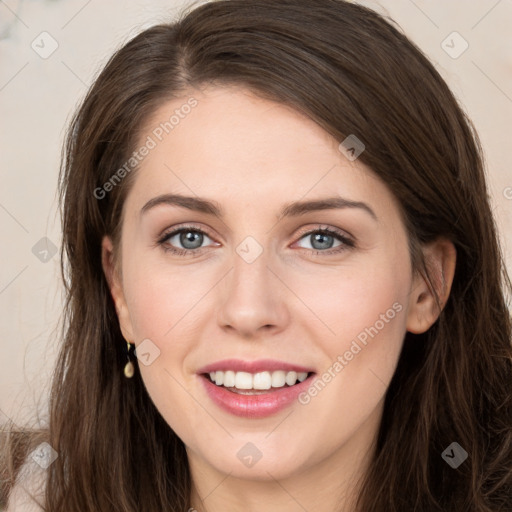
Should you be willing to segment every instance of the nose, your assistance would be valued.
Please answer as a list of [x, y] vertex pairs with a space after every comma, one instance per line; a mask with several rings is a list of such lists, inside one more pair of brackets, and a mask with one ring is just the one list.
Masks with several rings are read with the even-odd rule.
[[255, 338], [264, 333], [276, 333], [286, 328], [290, 317], [286, 302], [286, 295], [290, 293], [277, 274], [269, 265], [268, 251], [264, 250], [255, 260], [249, 263], [235, 251], [233, 259], [233, 267], [223, 280], [220, 286], [220, 304], [218, 312], [218, 323], [223, 330], [236, 332], [242, 338]]

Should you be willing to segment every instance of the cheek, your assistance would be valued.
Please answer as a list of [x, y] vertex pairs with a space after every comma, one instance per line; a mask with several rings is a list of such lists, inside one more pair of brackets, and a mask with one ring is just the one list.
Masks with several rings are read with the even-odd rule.
[[205, 293], [211, 288], [207, 275], [203, 272], [192, 273], [182, 268], [172, 268], [170, 264], [154, 263], [146, 255], [146, 260], [141, 259], [133, 262], [127, 270], [125, 293], [134, 331], [139, 339], [146, 338], [154, 339], [155, 343], [160, 345], [172, 338], [174, 333], [183, 330], [184, 326], [188, 325], [197, 313], [196, 309]]
[[151, 354], [150, 364], [145, 365], [142, 351], [137, 348], [137, 354], [141, 354], [138, 364], [145, 387], [151, 399], [168, 424], [177, 432], [180, 437], [185, 436], [197, 417], [203, 417], [198, 412], [196, 402], [191, 398], [189, 377], [183, 374], [184, 361], [189, 353], [194, 350], [195, 337], [191, 334], [197, 329], [197, 317], [201, 305], [200, 300], [206, 291], [194, 281], [193, 286], [181, 273], [181, 279], [177, 272], [171, 274], [163, 269], [157, 270], [155, 266], [150, 273], [140, 271], [145, 266], [134, 263], [133, 272], [130, 276], [126, 273], [130, 285], [126, 290], [127, 301], [136, 340], [139, 344], [151, 342], [148, 346]]
[[366, 259], [354, 260], [353, 264], [341, 267], [328, 274], [319, 274], [306, 279], [297, 279], [295, 289], [300, 296], [307, 298], [306, 302], [317, 318], [314, 324], [318, 335], [319, 329], [323, 329], [323, 334], [328, 354], [337, 354], [341, 350], [350, 348], [351, 341], [358, 338], [362, 343], [377, 330], [380, 337], [392, 340], [401, 338], [406, 323], [405, 314], [411, 280], [407, 255], [383, 254]]
[[[383, 253], [381, 257], [373, 258], [367, 264], [359, 262], [349, 269], [345, 268], [329, 280], [317, 280], [314, 288], [309, 288], [308, 303], [323, 323], [315, 321], [312, 336], [322, 348], [325, 358], [317, 390], [312, 390], [313, 395], [321, 390], [326, 403], [338, 403], [344, 411], [349, 410], [362, 417], [373, 409], [386, 391], [397, 364], [406, 330], [406, 319], [407, 303], [410, 286], [409, 258], [405, 250], [400, 253], [391, 251], [391, 255]], [[327, 393], [323, 393], [323, 384], [328, 388]], [[303, 402], [307, 402], [309, 398], [305, 396]]]

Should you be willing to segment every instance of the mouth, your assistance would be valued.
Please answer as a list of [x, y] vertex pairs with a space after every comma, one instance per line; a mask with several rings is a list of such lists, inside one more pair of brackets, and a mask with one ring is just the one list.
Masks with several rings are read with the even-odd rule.
[[243, 363], [239, 362], [230, 366], [226, 363], [222, 363], [203, 368], [198, 375], [208, 398], [218, 407], [222, 410], [236, 416], [252, 419], [263, 418], [276, 414], [286, 408], [292, 407], [298, 400], [299, 395], [311, 386], [317, 373], [304, 367], [275, 363], [264, 366], [262, 362], [256, 363]]
[[266, 371], [255, 373], [229, 371], [218, 371], [201, 374], [201, 376], [217, 386], [225, 389], [230, 392], [243, 395], [260, 395], [275, 392], [281, 389], [293, 387], [311, 377], [314, 372], [300, 372], [279, 370], [273, 371]]

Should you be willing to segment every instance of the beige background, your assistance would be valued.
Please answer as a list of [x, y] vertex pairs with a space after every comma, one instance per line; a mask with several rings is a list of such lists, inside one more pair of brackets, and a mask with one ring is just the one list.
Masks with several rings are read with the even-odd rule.
[[[65, 126], [75, 106], [102, 65], [115, 49], [140, 30], [156, 23], [171, 20], [176, 11], [189, 2], [180, 1], [44, 0], [0, 0], [0, 139], [1, 157], [0, 176], [0, 230], [1, 234], [0, 301], [0, 421], [8, 416], [18, 421], [36, 421], [34, 401], [39, 400], [44, 420], [48, 384], [59, 342], [58, 327], [62, 306], [58, 253], [45, 262], [36, 257], [32, 248], [46, 236], [55, 247], [60, 247], [61, 238], [56, 196], [60, 150]], [[510, 35], [512, 24], [512, 0], [395, 0], [382, 0], [379, 4], [371, 1], [361, 2], [391, 16], [431, 59], [450, 85], [477, 127], [486, 153], [490, 192], [507, 259], [508, 269], [512, 271], [512, 174], [511, 170], [512, 70], [512, 47]], [[30, 45], [41, 40], [44, 30], [59, 44], [57, 50], [45, 60]], [[466, 44], [470, 44], [465, 53], [453, 58]]]

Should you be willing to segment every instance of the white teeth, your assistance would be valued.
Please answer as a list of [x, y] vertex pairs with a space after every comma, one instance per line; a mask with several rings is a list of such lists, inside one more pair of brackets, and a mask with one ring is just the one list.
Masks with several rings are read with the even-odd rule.
[[[226, 387], [234, 387], [235, 385], [235, 372], [231, 371], [228, 371], [224, 372], [220, 372], [220, 373], [224, 373], [223, 379], [223, 383], [222, 384]], [[216, 375], [220, 374], [218, 371]]]
[[247, 372], [221, 371], [209, 372], [210, 379], [217, 385], [227, 387], [234, 387], [241, 390], [248, 390], [252, 389], [259, 390], [267, 390], [271, 388], [279, 388], [286, 385], [291, 386], [295, 385], [297, 381], [302, 382], [307, 378], [308, 372], [299, 372], [291, 371], [287, 372], [280, 370], [272, 372], [266, 371], [253, 374]]
[[256, 373], [253, 377], [253, 388], [259, 390], [265, 390], [270, 389], [272, 385], [270, 372], [266, 371], [264, 372]]
[[299, 382], [303, 382], [307, 377], [308, 374], [305, 372], [300, 372], [297, 377], [299, 381]]
[[272, 387], [282, 387], [285, 385], [285, 381], [286, 373], [283, 371], [276, 371], [272, 373], [272, 379], [271, 384], [272, 382]]
[[297, 374], [295, 371], [291, 371], [286, 374], [285, 381], [289, 386], [291, 386], [295, 384], [297, 380]]
[[251, 374], [246, 372], [236, 372], [235, 377], [235, 387], [238, 389], [252, 389], [253, 382], [253, 378]]

